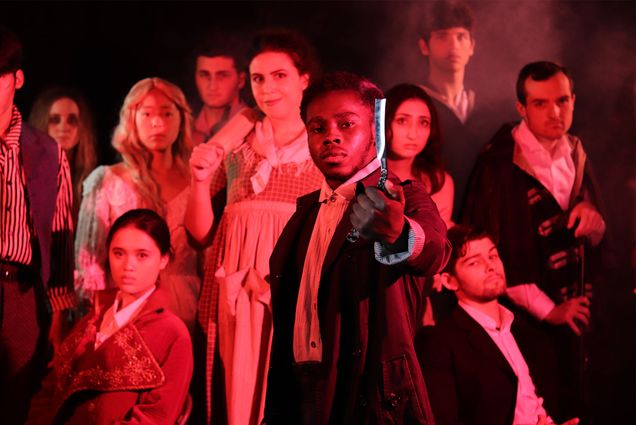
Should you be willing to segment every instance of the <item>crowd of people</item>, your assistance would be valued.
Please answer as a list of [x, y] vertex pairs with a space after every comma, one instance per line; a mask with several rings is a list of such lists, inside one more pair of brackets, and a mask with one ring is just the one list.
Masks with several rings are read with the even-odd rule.
[[[429, 69], [424, 81], [398, 84], [384, 92], [369, 79], [348, 71], [322, 72], [315, 50], [300, 32], [272, 28], [256, 35], [248, 52], [223, 39], [205, 40], [197, 51], [194, 80], [203, 106], [195, 117], [180, 87], [156, 76], [137, 81], [125, 97], [111, 143], [121, 162], [101, 166], [92, 112], [83, 95], [70, 87], [50, 87], [36, 99], [26, 121], [13, 98], [24, 83], [21, 42], [10, 29], [0, 27], [0, 411], [6, 424], [211, 424], [215, 425], [302, 424], [431, 424], [536, 425], [589, 423], [590, 376], [594, 366], [592, 292], [604, 277], [605, 222], [597, 187], [581, 140], [569, 133], [576, 99], [572, 77], [564, 66], [547, 60], [529, 63], [520, 70], [516, 88], [518, 123], [501, 123], [464, 84], [466, 68], [475, 48], [472, 13], [464, 2], [433, 2], [417, 45]], [[386, 98], [385, 133], [376, 132], [375, 100]], [[386, 141], [384, 159], [375, 148]], [[254, 105], [244, 95], [250, 86]]]

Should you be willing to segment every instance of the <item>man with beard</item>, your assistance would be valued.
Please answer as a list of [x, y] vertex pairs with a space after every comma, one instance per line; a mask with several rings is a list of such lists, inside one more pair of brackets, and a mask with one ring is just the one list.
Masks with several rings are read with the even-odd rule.
[[[449, 229], [448, 236], [453, 248], [450, 259], [441, 276], [442, 284], [457, 295], [458, 305], [450, 317], [434, 330], [433, 335], [426, 341], [420, 355], [436, 424], [543, 425], [554, 423], [548, 415], [537, 390], [544, 391], [540, 394], [552, 402], [549, 381], [552, 371], [545, 360], [547, 354], [538, 349], [537, 337], [521, 318], [516, 316], [498, 302], [498, 297], [504, 295], [506, 287], [504, 267], [494, 243], [487, 233], [462, 225]], [[579, 419], [575, 418], [564, 423], [568, 425], [577, 424]]]
[[566, 418], [581, 411], [583, 404], [580, 389], [585, 386], [579, 366], [581, 355], [579, 336], [590, 321], [590, 300], [580, 281], [595, 284], [602, 278], [601, 243], [605, 234], [605, 223], [599, 211], [600, 202], [581, 140], [568, 133], [572, 123], [575, 99], [572, 80], [565, 68], [553, 62], [542, 61], [527, 64], [520, 72], [517, 82], [517, 110], [522, 119], [520, 124], [505, 124], [487, 145], [477, 161], [469, 187], [463, 222], [484, 228], [498, 241], [498, 248], [507, 269], [509, 288], [506, 293], [513, 303], [534, 316], [534, 324], [550, 337], [552, 348], [557, 350], [559, 362], [560, 406]]

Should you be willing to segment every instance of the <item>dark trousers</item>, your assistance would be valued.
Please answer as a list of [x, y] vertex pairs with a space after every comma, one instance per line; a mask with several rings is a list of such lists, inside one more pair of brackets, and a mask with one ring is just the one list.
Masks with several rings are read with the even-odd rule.
[[41, 381], [46, 373], [46, 367], [51, 355], [48, 340], [48, 332], [50, 321], [45, 302], [45, 296], [42, 286], [39, 281], [0, 280], [0, 412], [1, 422], [6, 425], [23, 424], [26, 419], [31, 399], [39, 389]]

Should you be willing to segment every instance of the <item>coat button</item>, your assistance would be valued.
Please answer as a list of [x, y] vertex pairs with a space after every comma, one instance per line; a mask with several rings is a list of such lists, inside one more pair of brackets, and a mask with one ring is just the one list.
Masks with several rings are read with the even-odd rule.
[[352, 354], [353, 356], [357, 357], [361, 356], [362, 352], [363, 351], [359, 348], [355, 350], [354, 350]]
[[388, 404], [393, 408], [396, 408], [399, 404], [401, 400], [399, 395], [398, 397], [398, 395], [394, 393], [390, 393], [387, 399]]
[[96, 406], [95, 407], [95, 403], [91, 402], [87, 405], [87, 408], [88, 412], [92, 412], [94, 411]]
[[368, 403], [366, 398], [364, 396], [360, 396], [360, 404], [362, 407], [366, 407]]

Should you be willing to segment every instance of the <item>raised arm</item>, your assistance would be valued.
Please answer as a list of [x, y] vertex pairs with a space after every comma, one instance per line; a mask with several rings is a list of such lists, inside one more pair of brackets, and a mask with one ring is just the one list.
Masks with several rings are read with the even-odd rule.
[[212, 241], [212, 231], [214, 220], [211, 198], [211, 193], [210, 189], [213, 181], [217, 183], [223, 170], [220, 166], [223, 158], [224, 152], [223, 148], [216, 144], [206, 144], [197, 145], [193, 151], [190, 159], [191, 181], [191, 188], [186, 208], [184, 223], [187, 230], [196, 243], [203, 246], [209, 245]]

